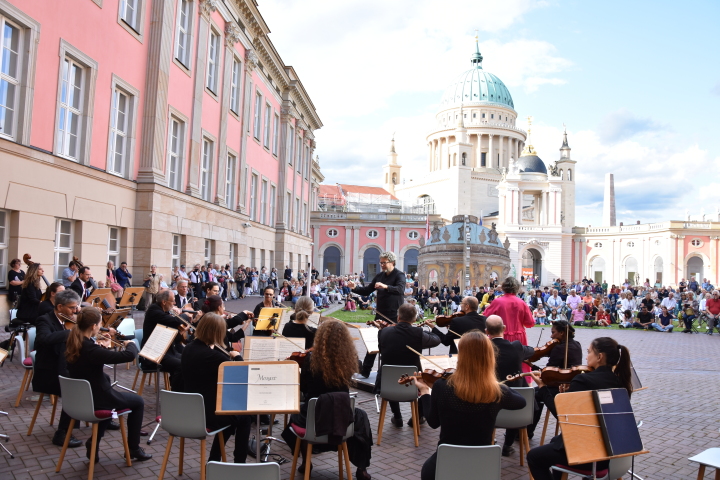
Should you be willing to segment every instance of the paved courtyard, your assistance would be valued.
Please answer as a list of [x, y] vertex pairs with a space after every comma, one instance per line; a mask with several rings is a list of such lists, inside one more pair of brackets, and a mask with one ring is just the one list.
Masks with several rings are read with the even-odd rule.
[[[636, 417], [644, 422], [640, 430], [646, 448], [652, 453], [636, 458], [636, 473], [645, 479], [696, 479], [697, 468], [686, 459], [707, 448], [720, 446], [720, 418], [717, 413], [720, 402], [720, 371], [716, 355], [720, 350], [720, 336], [613, 330], [607, 333], [630, 348], [636, 369], [644, 385], [650, 387], [633, 396], [632, 401]], [[26, 435], [35, 404], [32, 392], [26, 392], [18, 408], [13, 407], [24, 372], [17, 357], [13, 362], [7, 361], [0, 371], [0, 409], [9, 412], [10, 418], [0, 417], [0, 432], [11, 435], [8, 447], [15, 455], [15, 460], [0, 454], [0, 479], [33, 480], [87, 478], [87, 461], [83, 447], [69, 451], [61, 473], [54, 472], [60, 449], [50, 443], [54, 428], [48, 425], [51, 410], [49, 402], [41, 409], [32, 437]], [[412, 431], [408, 426], [397, 430], [386, 419], [382, 447], [374, 446], [370, 472], [374, 479], [418, 479], [422, 463], [435, 449], [439, 432], [426, 426], [422, 428], [419, 448], [414, 448]], [[134, 480], [157, 477], [168, 436], [161, 429], [151, 446], [141, 445], [155, 456], [149, 461], [125, 467], [119, 432], [108, 432], [101, 446], [100, 462], [96, 467], [96, 479], [124, 478]], [[199, 442], [188, 440], [186, 447], [185, 468], [182, 478], [177, 475], [177, 441], [165, 478], [199, 479]], [[337, 478], [337, 455], [326, 453], [313, 458], [314, 467], [311, 478]], [[502, 461], [503, 479], [528, 479], [527, 469], [519, 466], [518, 452]], [[376, 433], [378, 417], [372, 395], [360, 391], [358, 397]], [[144, 391], [146, 423], [155, 417], [154, 386]], [[592, 339], [603, 334], [598, 329], [577, 331], [577, 337], [584, 349]], [[228, 310], [251, 309], [261, 299], [253, 298], [228, 303]], [[118, 369], [118, 378], [123, 385], [131, 386], [136, 367], [128, 370]], [[288, 459], [293, 456], [284, 445], [275, 444], [273, 451]], [[530, 329], [527, 334], [532, 345], [537, 341], [540, 329]], [[88, 438], [92, 429], [84, 427], [75, 435], [82, 440]], [[281, 466], [283, 479], [289, 478], [290, 463]], [[530, 447], [539, 445], [540, 427]], [[143, 312], [137, 312], [136, 323], [141, 326]], [[409, 419], [409, 406], [404, 406], [404, 418]], [[433, 349], [433, 355], [445, 352], [444, 348]], [[364, 354], [363, 344], [357, 344], [360, 355]], [[232, 451], [234, 441], [229, 441], [228, 452]], [[543, 343], [549, 339], [547, 331], [542, 338]], [[554, 432], [554, 420], [548, 430]], [[9, 335], [2, 332], [0, 341]], [[501, 443], [503, 433], [499, 432], [498, 437]], [[712, 471], [705, 476], [712, 479]]]

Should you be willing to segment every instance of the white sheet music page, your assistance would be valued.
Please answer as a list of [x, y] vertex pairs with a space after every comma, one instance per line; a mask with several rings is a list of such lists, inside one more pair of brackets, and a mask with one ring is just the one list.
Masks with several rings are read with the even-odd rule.
[[278, 410], [290, 410], [294, 408], [297, 402], [297, 378], [298, 364], [291, 364], [249, 365], [247, 409], [251, 411], [257, 411], [270, 412]]

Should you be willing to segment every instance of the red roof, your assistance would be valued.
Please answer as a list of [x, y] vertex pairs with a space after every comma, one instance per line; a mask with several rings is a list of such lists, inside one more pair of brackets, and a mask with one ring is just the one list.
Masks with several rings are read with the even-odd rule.
[[[389, 193], [384, 188], [343, 184], [338, 184], [345, 194], [352, 193], [378, 195], [387, 195], [393, 200], [397, 200], [397, 198]], [[320, 195], [324, 196], [327, 195], [339, 195], [338, 185], [320, 185]]]

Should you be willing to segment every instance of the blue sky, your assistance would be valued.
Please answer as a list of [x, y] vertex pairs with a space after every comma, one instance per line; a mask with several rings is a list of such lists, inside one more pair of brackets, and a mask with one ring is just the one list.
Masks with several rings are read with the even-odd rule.
[[578, 161], [576, 224], [600, 225], [604, 173], [614, 172], [618, 220], [628, 223], [657, 221], [714, 214], [720, 203], [720, 136], [716, 134], [720, 101], [720, 35], [716, 24], [720, 18], [720, 2], [643, 2], [533, 1], [529, 0], [483, 1], [362, 1], [260, 1], [260, 9], [272, 32], [270, 36], [286, 64], [294, 65], [325, 126], [316, 133], [321, 166], [327, 182], [378, 185], [393, 131], [405, 178], [426, 167], [425, 138], [443, 92], [456, 76], [468, 69], [477, 28], [484, 68], [501, 78], [510, 89], [519, 117], [534, 116], [533, 145], [547, 164], [558, 158], [563, 122], [567, 126], [574, 159]]

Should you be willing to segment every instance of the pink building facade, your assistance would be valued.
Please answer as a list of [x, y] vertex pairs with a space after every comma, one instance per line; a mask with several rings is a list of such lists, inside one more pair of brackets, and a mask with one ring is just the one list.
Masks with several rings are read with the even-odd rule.
[[258, 266], [306, 268], [311, 256], [310, 206], [317, 193], [318, 181], [313, 169], [314, 131], [323, 126], [294, 68], [285, 64], [267, 36], [269, 32], [255, 2], [240, 0], [67, 0], [59, 3], [42, 0], [0, 0], [3, 63], [0, 75], [0, 185], [0, 267], [4, 283], [9, 260], [30, 252], [55, 277], [74, 255], [100, 274], [107, 260], [126, 261], [138, 275], [154, 264], [168, 273], [172, 266], [207, 261]]

